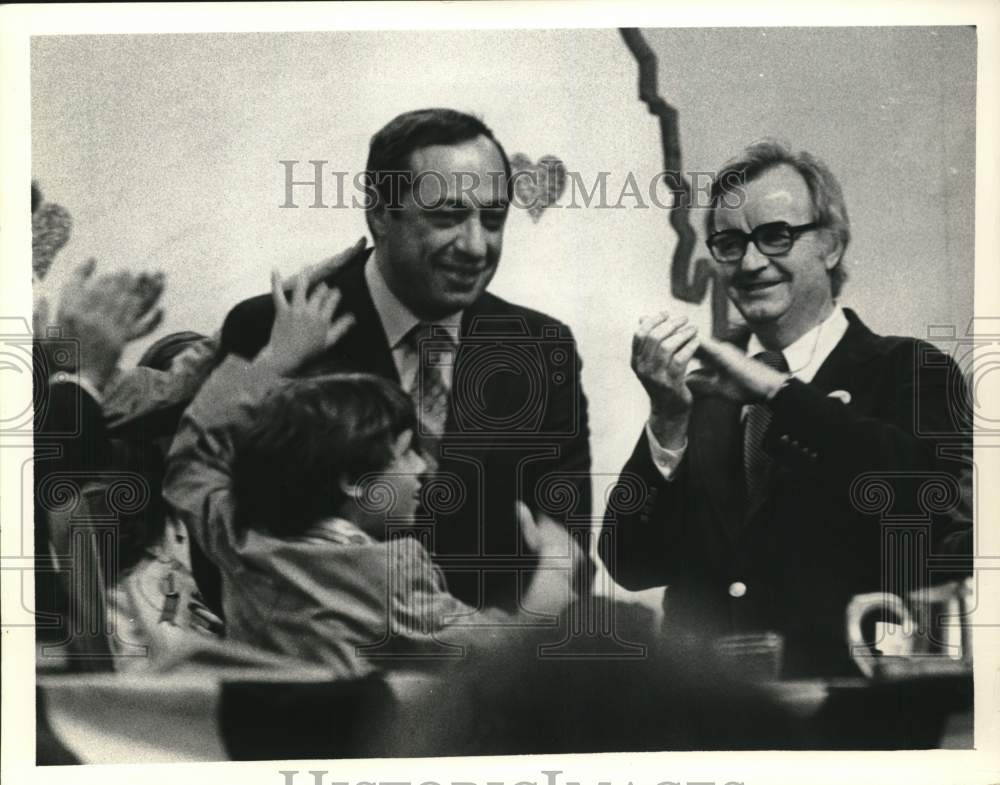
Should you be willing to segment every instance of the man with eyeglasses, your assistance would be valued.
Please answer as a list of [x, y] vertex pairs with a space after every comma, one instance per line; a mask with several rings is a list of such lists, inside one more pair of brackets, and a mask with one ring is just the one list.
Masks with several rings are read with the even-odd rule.
[[[784, 676], [854, 673], [844, 636], [844, 610], [853, 595], [884, 588], [883, 562], [889, 545], [873, 505], [858, 497], [862, 483], [878, 474], [896, 496], [894, 512], [906, 511], [931, 523], [924, 555], [969, 552], [971, 520], [940, 504], [933, 515], [922, 507], [908, 478], [937, 477], [951, 492], [968, 478], [964, 463], [940, 457], [941, 434], [950, 434], [960, 451], [971, 446], [968, 418], [952, 404], [965, 387], [955, 364], [928, 344], [908, 338], [877, 336], [837, 300], [846, 276], [843, 259], [851, 234], [840, 185], [825, 165], [807, 153], [794, 153], [780, 143], [768, 140], [754, 144], [723, 168], [713, 186], [707, 221], [708, 246], [717, 264], [718, 280], [745, 321], [748, 331], [724, 343], [702, 335], [682, 316], [666, 311], [642, 319], [632, 343], [632, 366], [650, 399], [650, 417], [609, 501], [601, 555], [615, 580], [630, 591], [665, 585], [665, 626], [707, 650], [719, 647], [762, 651], [784, 639]], [[642, 499], [628, 507], [615, 500]], [[688, 371], [694, 357], [702, 367]]]

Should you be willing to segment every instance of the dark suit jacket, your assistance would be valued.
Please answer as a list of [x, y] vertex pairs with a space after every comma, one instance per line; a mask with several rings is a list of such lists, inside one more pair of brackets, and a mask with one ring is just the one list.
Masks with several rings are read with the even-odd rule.
[[[95, 479], [111, 465], [111, 444], [106, 431], [101, 406], [84, 388], [74, 383], [49, 383], [47, 379], [35, 387], [34, 442], [35, 552], [38, 557], [48, 559], [48, 531], [46, 514], [51, 508], [60, 509], [72, 495], [71, 485], [77, 493], [84, 482]], [[36, 366], [47, 370], [45, 360], [36, 352]]]
[[[41, 380], [35, 389], [34, 441], [34, 529], [36, 638], [47, 643], [65, 643], [71, 639], [70, 598], [67, 594], [65, 573], [57, 573], [50, 547], [52, 537], [48, 512], [60, 509], [90, 480], [95, 479], [111, 465], [111, 446], [104, 426], [102, 408], [85, 389], [73, 383], [49, 383], [47, 378], [49, 365], [36, 344], [35, 361]], [[61, 552], [55, 554], [60, 562], [66, 562], [72, 554]]]
[[[465, 602], [513, 609], [519, 590], [535, 565], [520, 536], [514, 506], [516, 498], [559, 519], [590, 527], [590, 462], [587, 405], [580, 383], [581, 365], [569, 327], [549, 317], [486, 293], [463, 313], [437, 487], [425, 493], [431, 540], [429, 548], [447, 576], [450, 592]], [[388, 343], [364, 279], [364, 259], [360, 257], [326, 282], [342, 291], [341, 310], [353, 313], [356, 323], [341, 340], [303, 372], [360, 371], [399, 381]], [[222, 332], [222, 349], [251, 359], [267, 343], [274, 317], [270, 294], [241, 302], [227, 315]]]
[[[958, 399], [964, 389], [961, 375], [950, 359], [923, 341], [874, 335], [847, 309], [849, 328], [809, 385], [793, 380], [772, 400], [773, 419], [763, 444], [775, 461], [766, 501], [755, 511], [746, 510], [742, 463], [741, 406], [718, 397], [697, 397], [691, 416], [687, 452], [669, 483], [655, 469], [644, 432], [609, 499], [600, 553], [616, 581], [631, 590], [668, 585], [664, 600], [667, 630], [705, 636], [775, 629], [785, 636], [785, 675], [852, 673], [844, 633], [844, 613], [851, 596], [864, 591], [901, 590], [882, 566], [908, 563], [925, 572], [935, 556], [968, 552], [971, 519], [960, 514], [956, 488], [968, 480], [968, 463], [941, 458], [937, 448], [949, 443], [966, 452], [971, 446], [969, 422]], [[902, 541], [924, 549], [908, 555], [896, 552]], [[851, 394], [848, 404], [828, 393], [840, 390]], [[945, 493], [936, 502], [930, 499], [935, 485]], [[893, 536], [906, 530], [913, 540]]]

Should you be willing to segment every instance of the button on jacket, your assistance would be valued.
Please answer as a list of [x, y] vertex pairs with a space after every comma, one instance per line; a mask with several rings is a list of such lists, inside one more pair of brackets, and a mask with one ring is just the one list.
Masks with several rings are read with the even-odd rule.
[[[927, 555], [969, 553], [972, 520], [960, 503], [929, 505], [920, 489], [930, 482], [953, 491], [968, 484], [968, 463], [938, 454], [946, 444], [958, 452], [971, 448], [969, 409], [956, 400], [964, 388], [961, 375], [952, 360], [928, 344], [909, 338], [876, 336], [847, 308], [848, 330], [809, 383], [792, 379], [772, 400], [773, 418], [763, 445], [775, 461], [764, 502], [748, 516], [743, 482], [741, 405], [716, 397], [697, 397], [690, 420], [687, 450], [669, 482], [653, 462], [645, 429], [622, 473], [605, 515], [601, 554], [613, 578], [630, 591], [666, 585], [664, 622], [668, 631], [714, 636], [771, 629], [785, 635], [785, 676], [854, 673], [843, 632], [845, 607], [854, 594], [883, 589], [884, 553], [891, 553], [887, 515], [904, 515], [928, 538]], [[889, 488], [883, 502], [864, 497], [863, 486], [868, 480]]]

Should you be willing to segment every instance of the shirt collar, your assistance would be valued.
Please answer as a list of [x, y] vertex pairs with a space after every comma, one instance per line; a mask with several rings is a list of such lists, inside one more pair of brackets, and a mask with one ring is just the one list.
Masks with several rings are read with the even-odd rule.
[[303, 535], [308, 538], [316, 538], [333, 542], [344, 545], [366, 545], [377, 544], [376, 540], [351, 521], [337, 516], [320, 520], [308, 529]]
[[[364, 275], [373, 303], [386, 335], [391, 350], [395, 350], [408, 333], [422, 321], [403, 303], [396, 297], [390, 289], [377, 265], [376, 254], [372, 253], [365, 266]], [[429, 323], [446, 328], [449, 336], [457, 343], [463, 312], [461, 311]]]
[[[835, 303], [831, 314], [822, 322], [816, 325], [782, 351], [791, 373], [801, 380], [807, 382], [811, 381], [817, 371], [842, 338], [848, 327], [848, 322], [841, 306]], [[753, 356], [765, 350], [755, 334], [751, 334], [747, 349], [747, 354]]]

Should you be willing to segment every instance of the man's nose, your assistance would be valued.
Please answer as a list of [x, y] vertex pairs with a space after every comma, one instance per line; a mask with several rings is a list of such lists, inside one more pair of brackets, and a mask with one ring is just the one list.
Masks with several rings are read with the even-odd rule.
[[471, 257], [478, 259], [485, 257], [487, 250], [487, 233], [477, 215], [472, 215], [462, 224], [460, 233], [456, 242], [456, 247], [461, 251]]
[[765, 268], [770, 264], [770, 259], [764, 254], [760, 252], [754, 244], [749, 242], [746, 251], [740, 264], [741, 271], [753, 273]]

